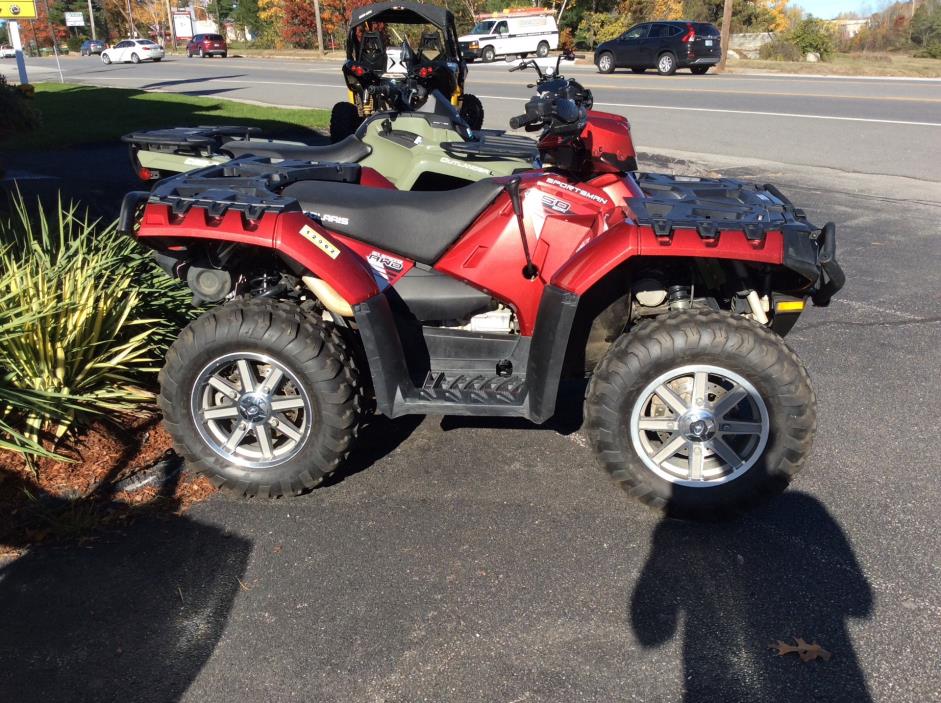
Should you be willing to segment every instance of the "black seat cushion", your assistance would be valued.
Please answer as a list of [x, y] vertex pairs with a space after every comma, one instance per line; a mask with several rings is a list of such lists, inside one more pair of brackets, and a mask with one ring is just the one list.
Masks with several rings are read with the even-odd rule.
[[340, 163], [358, 162], [371, 153], [371, 148], [353, 134], [336, 143], [318, 146], [249, 140], [236, 140], [225, 143], [221, 148], [235, 158], [246, 155], [252, 155], [283, 159]]
[[297, 199], [303, 210], [319, 218], [326, 228], [426, 264], [434, 264], [504, 188], [492, 180], [484, 180], [454, 190], [436, 192], [365, 189], [361, 186], [339, 183], [305, 181], [292, 184], [283, 190], [282, 195]]

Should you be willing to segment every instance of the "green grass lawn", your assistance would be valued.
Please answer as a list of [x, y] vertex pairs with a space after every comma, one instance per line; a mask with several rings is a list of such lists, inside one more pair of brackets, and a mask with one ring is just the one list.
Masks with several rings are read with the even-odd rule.
[[260, 127], [266, 134], [277, 135], [290, 134], [299, 135], [306, 131], [328, 127], [329, 111], [317, 109], [304, 110], [257, 106], [228, 100], [135, 90], [61, 84], [41, 83], [36, 85], [35, 104], [42, 115], [43, 124], [37, 131], [24, 135], [17, 135], [0, 142], [0, 147], [7, 149], [52, 149], [87, 144], [115, 141], [125, 134], [138, 130], [185, 126], [234, 124]]
[[902, 53], [871, 52], [835, 53], [829, 61], [819, 63], [755, 60], [746, 59], [729, 61], [728, 67], [731, 72], [747, 69], [821, 75], [876, 76], [941, 77], [941, 60], [928, 58], [918, 58]]

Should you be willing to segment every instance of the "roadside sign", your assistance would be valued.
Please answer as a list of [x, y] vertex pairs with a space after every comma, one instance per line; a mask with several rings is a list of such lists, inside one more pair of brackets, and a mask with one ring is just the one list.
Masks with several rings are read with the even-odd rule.
[[66, 26], [71, 27], [84, 27], [85, 23], [84, 14], [81, 12], [65, 12], [64, 14]]
[[37, 15], [36, 4], [35, 0], [0, 0], [0, 18], [18, 20], [36, 19]]
[[190, 39], [194, 36], [192, 18], [188, 12], [179, 12], [173, 11], [173, 21], [175, 32], [175, 36], [179, 39]]

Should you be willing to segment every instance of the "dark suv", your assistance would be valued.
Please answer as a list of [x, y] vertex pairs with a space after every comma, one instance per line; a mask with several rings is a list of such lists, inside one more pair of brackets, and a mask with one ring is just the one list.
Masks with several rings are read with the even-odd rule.
[[661, 75], [672, 75], [679, 68], [689, 68], [695, 74], [701, 75], [706, 73], [710, 67], [721, 61], [720, 31], [712, 23], [680, 21], [663, 21], [638, 24], [616, 39], [602, 43], [595, 50], [594, 61], [601, 73], [610, 73], [616, 68], [626, 67], [639, 74], [650, 68], [656, 68]]
[[86, 40], [81, 44], [80, 51], [81, 56], [90, 56], [94, 54], [100, 54], [105, 50], [106, 46], [104, 42], [99, 40]]
[[225, 38], [219, 34], [197, 34], [187, 43], [186, 48], [187, 56], [191, 58], [195, 55], [202, 57], [217, 55], [223, 58], [227, 58], [227, 44]]

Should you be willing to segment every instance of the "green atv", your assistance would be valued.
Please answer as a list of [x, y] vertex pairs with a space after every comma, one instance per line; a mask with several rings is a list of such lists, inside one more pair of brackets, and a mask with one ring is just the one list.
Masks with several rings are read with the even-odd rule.
[[486, 178], [506, 175], [531, 168], [538, 160], [538, 150], [534, 140], [493, 130], [473, 131], [447, 98], [436, 90], [433, 95], [437, 102], [438, 112], [379, 113], [365, 120], [354, 134], [334, 144], [313, 146], [298, 142], [269, 140], [257, 137], [257, 130], [244, 127], [208, 127], [180, 128], [133, 133], [121, 138], [130, 145], [132, 165], [141, 180], [149, 181], [207, 166], [221, 164], [238, 157], [252, 155], [276, 159], [342, 163], [357, 162], [378, 172], [400, 190], [447, 190]]

